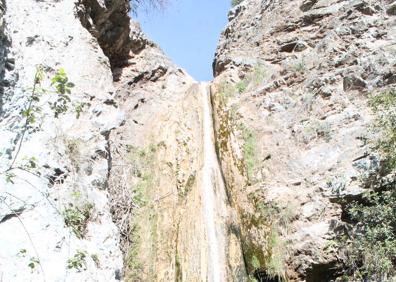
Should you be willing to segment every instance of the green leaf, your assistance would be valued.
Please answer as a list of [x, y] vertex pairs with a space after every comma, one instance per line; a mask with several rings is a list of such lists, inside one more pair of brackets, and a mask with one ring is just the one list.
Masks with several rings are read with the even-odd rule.
[[14, 183], [14, 179], [16, 176], [15, 174], [11, 172], [7, 172], [5, 175], [5, 179], [6, 183], [16, 184]]

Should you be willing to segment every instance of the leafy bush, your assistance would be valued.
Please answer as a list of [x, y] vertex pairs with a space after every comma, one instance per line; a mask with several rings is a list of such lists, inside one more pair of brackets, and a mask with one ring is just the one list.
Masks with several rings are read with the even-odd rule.
[[[42, 84], [47, 76], [44, 66], [37, 66], [33, 82], [33, 86], [31, 90], [29, 90], [27, 103], [25, 109], [21, 111], [21, 115], [24, 119], [24, 124], [20, 133], [20, 137], [13, 153], [13, 157], [8, 169], [0, 173], [0, 175], [4, 174], [6, 182], [13, 184], [16, 176], [12, 171], [16, 169], [26, 170], [32, 173], [32, 169], [37, 169], [37, 161], [33, 156], [27, 164], [18, 164], [17, 160], [26, 136], [29, 134], [30, 130], [37, 126], [36, 124], [38, 119], [44, 119], [43, 108], [46, 103], [50, 107], [54, 114], [55, 118], [59, 118], [60, 115], [67, 112], [71, 100], [69, 96], [74, 85], [68, 78], [66, 72], [61, 68], [55, 72], [55, 74], [51, 80], [51, 89], [43, 89]], [[79, 118], [84, 108], [85, 104], [80, 102], [74, 105], [76, 114], [76, 118]], [[43, 96], [49, 94], [50, 94], [50, 98], [43, 102]]]
[[63, 68], [60, 68], [56, 73], [54, 77], [51, 80], [51, 85], [56, 89], [56, 93], [58, 94], [57, 100], [54, 102], [49, 102], [50, 106], [53, 111], [56, 118], [58, 118], [60, 114], [66, 113], [68, 109], [68, 105], [71, 101], [69, 94], [70, 95], [71, 94], [71, 90], [74, 86], [74, 84], [68, 80], [66, 73]]
[[256, 235], [256, 230], [260, 230], [260, 239], [258, 242], [255, 234], [251, 238], [249, 234], [242, 242], [250, 280], [248, 281], [287, 281], [286, 272], [288, 249], [288, 242], [283, 238], [289, 231], [290, 226], [295, 214], [290, 205], [282, 207], [273, 202], [266, 202], [259, 196], [253, 193], [249, 197], [252, 202], [254, 209], [254, 213], [246, 214], [244, 219], [249, 229], [253, 231]]
[[376, 115], [375, 125], [374, 123], [375, 128], [381, 131], [381, 139], [377, 143], [375, 147], [382, 155], [385, 159], [387, 168], [391, 170], [396, 168], [396, 88], [391, 90], [387, 91], [380, 94], [372, 97], [369, 103]]
[[370, 281], [386, 281], [387, 277], [395, 276], [396, 258], [396, 194], [395, 187], [391, 187], [391, 191], [369, 192], [364, 195], [362, 201], [358, 202], [354, 202], [347, 207], [348, 214], [354, 223], [353, 229], [349, 236], [343, 238], [343, 241], [347, 258], [346, 263], [348, 268], [349, 274], [355, 278]]
[[[346, 281], [350, 281], [350, 277], [360, 280], [367, 281], [387, 281], [396, 276], [396, 182], [394, 181], [384, 185], [380, 178], [374, 184], [375, 189], [371, 189], [364, 194], [362, 198], [351, 203], [346, 206], [346, 214], [352, 222], [351, 229], [348, 233], [341, 238], [341, 246], [345, 252], [346, 256], [346, 264], [347, 272], [344, 277]], [[374, 149], [381, 154], [386, 172], [393, 172], [396, 168], [396, 90], [391, 90], [382, 93], [376, 96], [372, 97], [369, 103], [376, 115], [374, 125], [374, 129], [381, 133], [381, 137], [374, 145]]]
[[238, 94], [242, 94], [248, 90], [253, 89], [261, 85], [267, 76], [266, 70], [264, 68], [262, 64], [257, 64], [247, 72], [243, 78], [235, 84], [224, 81], [219, 85], [219, 90], [217, 93], [219, 96], [221, 102], [226, 105], [230, 99], [234, 97]]
[[67, 268], [70, 269], [75, 269], [79, 271], [84, 270], [86, 270], [87, 266], [86, 265], [86, 252], [79, 250], [77, 250], [76, 254], [71, 258], [67, 260]]
[[139, 258], [140, 246], [142, 242], [142, 239], [139, 234], [140, 232], [140, 227], [135, 223], [131, 223], [131, 237], [133, 240], [132, 244], [129, 247], [127, 251], [125, 260], [126, 264], [126, 274], [125, 276], [127, 281], [134, 281], [139, 275], [142, 272], [143, 268], [142, 263]]
[[267, 239], [268, 245], [268, 255], [264, 263], [264, 266], [267, 276], [271, 278], [277, 278], [283, 281], [287, 280], [286, 279], [286, 266], [287, 244], [285, 240], [281, 238], [281, 234], [288, 230], [291, 221], [294, 216], [293, 212], [288, 208], [282, 208], [278, 206], [273, 203], [260, 203], [257, 208], [259, 212], [261, 217], [270, 223], [270, 231], [269, 235]]
[[72, 206], [64, 210], [63, 215], [64, 215], [64, 219], [66, 226], [70, 227], [74, 233], [79, 239], [83, 238], [86, 232], [87, 224], [92, 214], [93, 206], [91, 203], [86, 203], [82, 208], [74, 207]]
[[246, 91], [249, 87], [251, 88], [255, 88], [261, 85], [265, 79], [267, 75], [265, 68], [260, 64], [257, 64], [247, 73], [244, 79], [237, 83], [235, 87], [237, 91], [241, 94]]

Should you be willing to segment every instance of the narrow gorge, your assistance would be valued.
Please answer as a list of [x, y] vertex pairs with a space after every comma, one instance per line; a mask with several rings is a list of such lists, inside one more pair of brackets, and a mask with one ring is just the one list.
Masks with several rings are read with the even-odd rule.
[[0, 281], [189, 281], [279, 281], [394, 281], [396, 274], [395, 188], [396, 184], [396, 2], [392, 0], [252, 0], [234, 1], [228, 15], [228, 23], [221, 34], [213, 62], [214, 79], [209, 82], [198, 82], [166, 56], [159, 46], [144, 35], [137, 21], [130, 18], [131, 2], [119, 0], [0, 0]]

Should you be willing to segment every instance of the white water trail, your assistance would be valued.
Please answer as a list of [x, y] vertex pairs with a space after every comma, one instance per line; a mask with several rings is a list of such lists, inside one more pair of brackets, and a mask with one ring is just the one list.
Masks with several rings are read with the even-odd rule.
[[211, 107], [209, 86], [205, 83], [200, 83], [200, 89], [202, 94], [203, 106], [203, 123], [204, 145], [203, 152], [204, 162], [202, 176], [204, 213], [207, 232], [208, 264], [208, 274], [207, 281], [212, 282], [216, 282], [225, 281], [227, 276], [226, 269], [226, 249], [225, 251], [226, 237], [224, 227], [224, 219], [226, 215], [225, 193], [223, 180], [221, 176], [219, 164], [215, 150], [212, 111]]

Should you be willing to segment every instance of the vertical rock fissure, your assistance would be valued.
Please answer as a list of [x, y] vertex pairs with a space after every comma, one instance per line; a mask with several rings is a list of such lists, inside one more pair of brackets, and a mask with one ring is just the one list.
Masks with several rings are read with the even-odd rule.
[[203, 149], [204, 163], [202, 175], [203, 203], [207, 234], [208, 258], [208, 281], [222, 281], [226, 275], [226, 252], [225, 248], [226, 240], [226, 236], [224, 228], [224, 218], [226, 217], [225, 200], [225, 194], [224, 185], [219, 166], [214, 144], [214, 133], [209, 88], [206, 83], [200, 84], [203, 102]]
[[[4, 16], [6, 12], [6, 5], [5, 1], [1, 0], [0, 3], [0, 121], [3, 117], [4, 113], [3, 109], [4, 105], [4, 101], [6, 100], [6, 94], [10, 93], [10, 88], [15, 84], [15, 80], [6, 79], [6, 73], [14, 71], [15, 59], [9, 57], [10, 40], [6, 34], [7, 24], [4, 19]], [[11, 77], [9, 73], [8, 76]]]
[[88, 31], [98, 40], [98, 43], [104, 53], [108, 58], [112, 69], [123, 66], [128, 57], [131, 48], [130, 27], [130, 18], [128, 14], [130, 10], [129, 1], [120, 0], [112, 1], [105, 1], [102, 3], [92, 0], [79, 0], [76, 4], [75, 12], [79, 18], [82, 25]]

